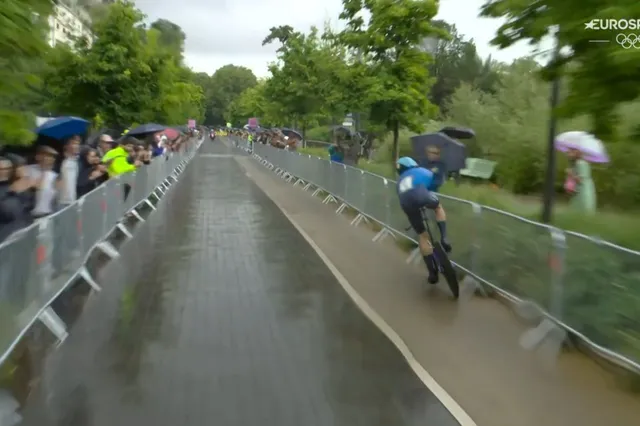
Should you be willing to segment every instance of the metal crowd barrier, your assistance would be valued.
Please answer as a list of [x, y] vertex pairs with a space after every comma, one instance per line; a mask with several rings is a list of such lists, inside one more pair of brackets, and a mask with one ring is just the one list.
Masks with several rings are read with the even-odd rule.
[[[539, 320], [538, 325], [522, 336], [520, 344], [532, 350], [543, 342], [555, 341], [557, 352], [569, 334], [600, 356], [631, 371], [640, 373], [640, 253], [597, 239], [534, 222], [500, 210], [445, 195], [439, 195], [448, 215], [448, 236], [454, 248], [452, 258], [458, 268], [468, 275], [463, 281], [482, 290], [488, 287], [514, 303], [520, 314]], [[352, 222], [355, 226], [364, 221], [375, 221], [383, 228], [372, 240], [378, 241], [388, 236], [405, 238], [415, 242], [415, 236], [403, 231], [408, 223], [398, 204], [394, 181], [362, 170], [309, 155], [286, 151], [255, 143], [253, 156], [287, 180], [303, 186], [305, 190], [313, 189], [315, 194], [326, 192], [325, 204], [334, 201], [339, 205], [337, 214], [349, 207], [359, 212]], [[406, 261], [410, 263], [419, 258], [417, 248]]]
[[[201, 142], [186, 144], [184, 151], [157, 158], [148, 165], [138, 168], [135, 172], [111, 179], [81, 198], [75, 203], [17, 232], [0, 245], [0, 354], [1, 365], [17, 343], [35, 321], [40, 321], [62, 342], [67, 336], [66, 326], [49, 305], [79, 276], [96, 290], [101, 289], [84, 265], [90, 253], [96, 248], [111, 257], [117, 257], [118, 253], [105, 239], [117, 227], [128, 237], [132, 236], [121, 221], [128, 213], [143, 221], [136, 209], [141, 203], [155, 209], [150, 197], [159, 199], [177, 178]], [[124, 192], [125, 184], [131, 187], [125, 201]]]

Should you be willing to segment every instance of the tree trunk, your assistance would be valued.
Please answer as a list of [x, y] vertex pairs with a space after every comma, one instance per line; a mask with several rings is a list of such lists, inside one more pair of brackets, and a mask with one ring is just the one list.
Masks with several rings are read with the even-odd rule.
[[398, 161], [399, 157], [399, 123], [396, 119], [393, 124], [393, 154], [394, 164]]

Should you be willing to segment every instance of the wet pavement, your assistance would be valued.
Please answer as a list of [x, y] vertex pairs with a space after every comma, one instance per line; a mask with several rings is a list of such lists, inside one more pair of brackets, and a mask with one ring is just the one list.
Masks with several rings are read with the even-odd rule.
[[160, 208], [138, 232], [135, 239], [122, 248], [122, 258], [108, 266], [101, 277], [103, 292], [91, 297], [66, 343], [47, 360], [38, 389], [24, 411], [24, 425], [80, 426], [135, 425], [298, 426], [457, 425], [452, 416], [415, 376], [394, 346], [359, 311], [318, 256], [272, 202], [243, 172], [227, 147], [218, 142], [208, 141]]

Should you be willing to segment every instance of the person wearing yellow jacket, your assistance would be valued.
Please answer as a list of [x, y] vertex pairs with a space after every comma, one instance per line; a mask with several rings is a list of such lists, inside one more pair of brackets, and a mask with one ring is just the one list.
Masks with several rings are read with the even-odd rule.
[[[137, 167], [141, 165], [140, 161], [136, 160], [133, 164], [129, 161], [133, 154], [136, 146], [139, 142], [134, 137], [126, 137], [121, 144], [108, 151], [102, 158], [102, 163], [106, 165], [109, 177], [112, 178], [135, 171]], [[129, 183], [123, 183], [123, 193], [125, 202], [132, 188]]]
[[111, 178], [130, 172], [135, 171], [139, 164], [131, 164], [129, 161], [130, 156], [133, 154], [135, 147], [137, 141], [133, 138], [128, 137], [119, 145], [110, 150], [103, 156], [102, 161], [107, 167], [107, 172]]

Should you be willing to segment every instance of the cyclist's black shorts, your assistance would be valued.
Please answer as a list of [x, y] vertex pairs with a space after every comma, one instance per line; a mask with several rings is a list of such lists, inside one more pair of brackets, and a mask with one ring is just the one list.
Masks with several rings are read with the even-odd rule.
[[423, 187], [417, 187], [403, 193], [399, 194], [400, 203], [401, 207], [408, 218], [410, 224], [417, 234], [421, 234], [427, 231], [426, 229], [422, 215], [422, 209], [427, 208], [433, 210], [439, 206], [440, 202], [436, 194]]

